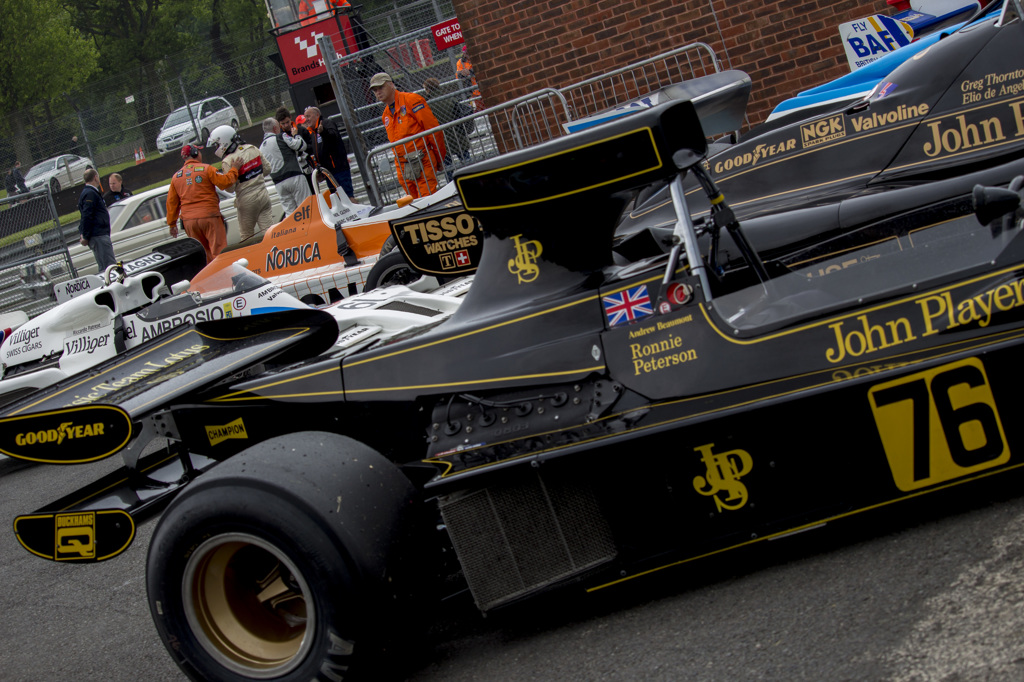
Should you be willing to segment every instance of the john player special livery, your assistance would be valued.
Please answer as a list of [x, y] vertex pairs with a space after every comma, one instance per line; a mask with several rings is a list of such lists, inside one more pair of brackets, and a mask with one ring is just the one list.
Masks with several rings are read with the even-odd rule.
[[[88, 382], [68, 380], [0, 409], [0, 451], [21, 458], [58, 463], [90, 461], [121, 451], [126, 467], [56, 502], [14, 519], [18, 541], [30, 552], [48, 560], [87, 563], [112, 558], [132, 542], [136, 522], [173, 496], [150, 539], [146, 578], [151, 615], [171, 657], [191, 679], [340, 680], [363, 668], [364, 679], [384, 676], [369, 666], [396, 658], [410, 610], [466, 590], [484, 613], [559, 588], [597, 592], [686, 562], [824, 527], [867, 513], [876, 521], [920, 505], [925, 496], [985, 494], [988, 479], [1024, 469], [1020, 358], [1024, 341], [1024, 160], [962, 168], [960, 175], [859, 196], [840, 195], [833, 204], [740, 220], [705, 165], [707, 145], [694, 104], [677, 100], [567, 137], [465, 167], [454, 174], [463, 207], [481, 229], [476, 273], [461, 304], [445, 315], [423, 302], [393, 301], [378, 314], [418, 316], [420, 322], [387, 337], [338, 330], [337, 318], [316, 309], [196, 324], [159, 338], [144, 380], [114, 386], [133, 377], [116, 360], [99, 364]], [[619, 218], [652, 183], [667, 183], [673, 217], [667, 254], [652, 241], [613, 253]], [[392, 234], [413, 268], [428, 272], [440, 262], [414, 223], [446, 218], [432, 213], [392, 223]], [[1001, 54], [1020, 55], [1021, 6], [1012, 0], [994, 21], [1014, 37]], [[712, 214], [696, 222], [689, 213], [685, 177], [699, 187]], [[61, 430], [84, 435], [60, 444], [16, 437]], [[338, 302], [354, 313], [374, 295], [388, 297], [386, 287]], [[69, 405], [76, 390], [106, 385], [87, 405]], [[172, 445], [140, 459], [143, 446], [159, 435]], [[187, 348], [196, 354], [164, 367], [161, 358]]]

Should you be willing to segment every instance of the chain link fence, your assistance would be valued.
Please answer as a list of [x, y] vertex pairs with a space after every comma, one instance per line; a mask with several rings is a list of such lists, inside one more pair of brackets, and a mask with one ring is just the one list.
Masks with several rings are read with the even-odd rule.
[[[158, 139], [169, 116], [189, 103], [197, 104], [208, 98], [224, 98], [235, 111], [224, 123], [236, 121], [241, 129], [256, 126], [282, 105], [294, 110], [287, 77], [277, 64], [278, 50], [275, 38], [268, 33], [262, 43], [219, 59], [209, 44], [192, 54], [156, 61], [65, 95], [57, 100], [39, 103], [21, 111], [6, 113], [0, 127], [6, 134], [0, 135], [0, 168], [9, 169], [19, 157], [26, 173], [37, 162], [66, 153], [90, 158], [96, 168], [159, 156]], [[437, 23], [440, 17], [455, 15], [451, 0], [420, 0], [409, 3], [396, 3], [361, 18], [371, 44], [388, 41], [397, 35]], [[201, 137], [204, 129], [209, 132], [220, 119], [199, 120], [198, 111], [188, 121], [186, 134], [175, 139], [178, 149], [192, 137]], [[409, 50], [416, 48], [396, 42], [395, 58], [410, 65], [414, 60]], [[260, 130], [248, 136], [258, 141], [263, 135]], [[184, 109], [174, 119], [190, 118]]]
[[[669, 86], [720, 71], [720, 64], [712, 49], [702, 42], [687, 45], [559, 89], [547, 88], [487, 109], [480, 109], [477, 82], [458, 75], [455, 63], [460, 50], [437, 50], [428, 27], [408, 33], [348, 57], [328, 60], [328, 67], [342, 87], [352, 113], [349, 137], [357, 136], [355, 148], [365, 150], [365, 159], [358, 159], [360, 176], [374, 186], [379, 202], [392, 203], [404, 194], [421, 195], [448, 184], [457, 168], [511, 151], [522, 149], [568, 134], [570, 122], [602, 113]], [[398, 90], [424, 95], [441, 126], [389, 144], [382, 119], [383, 107], [369, 89], [369, 77], [380, 70], [390, 74]]]
[[54, 284], [76, 276], [51, 194], [47, 189], [0, 199], [0, 313], [22, 310], [32, 318], [57, 304], [52, 294]]

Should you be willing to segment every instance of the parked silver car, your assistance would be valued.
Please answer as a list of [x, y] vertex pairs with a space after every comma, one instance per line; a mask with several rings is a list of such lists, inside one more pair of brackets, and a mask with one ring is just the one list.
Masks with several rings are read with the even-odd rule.
[[[238, 118], [234, 108], [224, 97], [212, 97], [191, 104], [191, 116], [185, 106], [175, 109], [165, 120], [156, 139], [157, 150], [162, 153], [180, 150], [184, 145], [193, 143], [201, 145], [205, 145], [211, 131], [220, 125], [229, 125], [237, 130]], [[198, 128], [199, 138], [195, 136]]]
[[48, 185], [53, 193], [59, 192], [63, 188], [83, 184], [84, 180], [83, 176], [86, 169], [96, 167], [91, 159], [70, 154], [66, 154], [45, 160], [34, 165], [25, 176], [26, 185], [30, 191], [44, 188]]

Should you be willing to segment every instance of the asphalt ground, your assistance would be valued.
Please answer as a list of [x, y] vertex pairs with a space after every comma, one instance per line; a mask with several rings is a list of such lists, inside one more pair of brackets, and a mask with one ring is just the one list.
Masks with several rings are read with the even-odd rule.
[[[428, 618], [428, 631], [407, 650], [403, 678], [426, 682], [561, 680], [773, 680], [1018, 681], [1024, 675], [1024, 483], [1019, 475], [996, 487], [965, 489], [909, 508], [892, 508], [850, 524], [812, 532], [658, 574], [586, 597], [574, 593], [540, 599], [482, 618], [465, 598], [443, 605]], [[141, 525], [136, 541], [122, 556], [100, 565], [80, 566], [50, 563], [24, 552], [9, 529], [0, 535], [0, 643], [0, 679], [7, 681], [57, 680], [157, 681], [183, 679], [164, 651], [150, 619], [145, 599], [144, 563], [154, 523]], [[80, 467], [47, 467], [0, 460], [0, 516], [8, 520], [36, 509], [120, 464], [116, 459]]]

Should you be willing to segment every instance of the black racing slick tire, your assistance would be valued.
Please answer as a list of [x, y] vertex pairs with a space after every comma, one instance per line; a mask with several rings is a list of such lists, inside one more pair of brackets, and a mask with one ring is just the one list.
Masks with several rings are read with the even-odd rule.
[[380, 251], [380, 257], [388, 253], [389, 253], [397, 248], [397, 243], [393, 235], [389, 235], [384, 242]]
[[377, 677], [389, 618], [395, 608], [401, 549], [414, 490], [406, 477], [391, 463], [368, 447], [334, 433], [304, 432], [271, 439], [246, 450], [192, 484], [166, 510], [154, 534], [147, 562], [147, 586], [151, 612], [160, 636], [174, 661], [192, 680], [340, 680]]
[[401, 251], [396, 249], [380, 257], [369, 272], [367, 276], [363, 291], [368, 292], [380, 287], [397, 284], [407, 285], [421, 278], [421, 274], [413, 269], [406, 260], [404, 255]]

